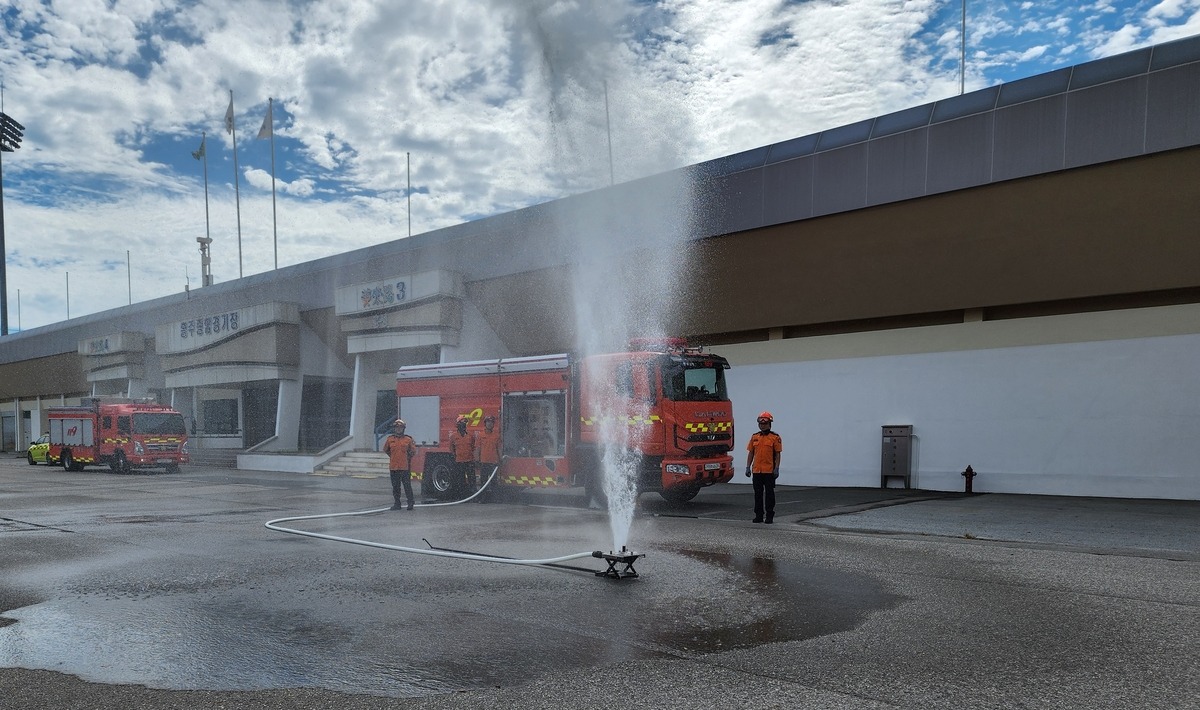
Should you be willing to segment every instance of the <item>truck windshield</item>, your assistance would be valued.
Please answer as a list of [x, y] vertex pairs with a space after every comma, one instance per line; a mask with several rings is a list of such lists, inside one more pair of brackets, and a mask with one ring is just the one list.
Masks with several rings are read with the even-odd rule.
[[720, 401], [728, 399], [724, 373], [725, 365], [724, 361], [713, 358], [698, 359], [666, 360], [663, 367], [663, 386], [665, 398], [672, 401]]
[[181, 435], [186, 433], [183, 417], [178, 413], [141, 412], [133, 414], [134, 431], [141, 434]]

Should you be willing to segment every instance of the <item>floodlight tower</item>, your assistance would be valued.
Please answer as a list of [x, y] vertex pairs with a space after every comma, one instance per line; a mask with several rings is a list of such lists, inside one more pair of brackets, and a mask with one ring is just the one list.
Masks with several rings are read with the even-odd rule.
[[197, 237], [196, 240], [200, 245], [199, 250], [201, 255], [202, 275], [202, 286], [205, 287], [213, 285], [213, 279], [211, 271], [211, 266], [210, 245], [213, 241], [211, 237]]
[[[4, 236], [3, 190], [2, 157], [0, 159], [0, 336], [8, 336], [8, 314], [6, 260], [6, 252]], [[23, 136], [24, 126], [19, 123], [0, 110], [0, 156], [5, 152], [15, 152], [20, 146]]]

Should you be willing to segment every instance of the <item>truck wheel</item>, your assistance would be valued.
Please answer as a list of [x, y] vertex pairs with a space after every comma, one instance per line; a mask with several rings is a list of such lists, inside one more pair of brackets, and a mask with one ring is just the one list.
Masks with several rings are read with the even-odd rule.
[[65, 450], [62, 455], [62, 465], [65, 471], [71, 471], [73, 472], [82, 470], [83, 466], [79, 464], [74, 460], [70, 450]]
[[446, 499], [450, 498], [456, 490], [457, 486], [454, 480], [452, 465], [444, 458], [439, 458], [432, 462], [428, 462], [422, 478], [422, 495], [429, 498]]
[[128, 473], [130, 469], [128, 461], [123, 451], [117, 449], [109, 466], [113, 473], [122, 474]]
[[673, 488], [661, 491], [660, 492], [661, 497], [667, 501], [673, 503], [684, 503], [689, 501], [696, 497], [700, 489], [699, 485], [691, 485], [689, 486], [677, 486]]

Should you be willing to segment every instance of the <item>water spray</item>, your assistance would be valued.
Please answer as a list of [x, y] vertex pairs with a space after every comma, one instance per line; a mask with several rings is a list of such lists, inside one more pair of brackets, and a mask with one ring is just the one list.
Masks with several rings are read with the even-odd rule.
[[[283, 526], [279, 524], [302, 520], [312, 520], [365, 515], [391, 511], [389, 506], [359, 511], [284, 517], [267, 521], [263, 526], [273, 531], [400, 552], [505, 564], [529, 566], [540, 566], [592, 572], [598, 576], [606, 576], [615, 578], [636, 577], [636, 573], [614, 573], [616, 565], [630, 555], [622, 548], [623, 557], [615, 561], [608, 558], [615, 554], [598, 551], [579, 552], [551, 558], [533, 559], [518, 559], [501, 556], [481, 554], [435, 547], [422, 537], [428, 548], [415, 548], [302, 530]], [[567, 566], [561, 563], [588, 557], [607, 559], [609, 563], [609, 571], [595, 572], [591, 569]], [[496, 465], [487, 481], [474, 494], [461, 500], [439, 503], [417, 504], [413, 507], [441, 507], [468, 503], [483, 493], [496, 477], [498, 470]], [[626, 571], [632, 571], [632, 560], [628, 560]]]

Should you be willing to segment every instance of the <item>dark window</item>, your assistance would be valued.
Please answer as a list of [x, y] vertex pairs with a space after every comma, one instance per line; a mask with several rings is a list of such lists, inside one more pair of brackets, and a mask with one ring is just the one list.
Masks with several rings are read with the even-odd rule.
[[202, 425], [203, 433], [216, 435], [227, 434], [236, 434], [240, 431], [238, 419], [238, 403], [236, 399], [215, 399], [204, 401], [202, 409]]
[[133, 419], [135, 429], [139, 434], [154, 435], [180, 435], [185, 433], [185, 425], [182, 415], [177, 413], [143, 413], [134, 413]]
[[634, 394], [634, 390], [632, 364], [628, 363], [623, 363], [616, 366], [615, 377], [615, 389], [618, 396], [629, 399], [633, 398]]
[[504, 397], [502, 416], [502, 449], [505, 456], [530, 457], [563, 456], [565, 444], [565, 394], [511, 394]]
[[721, 401], [727, 399], [727, 394], [723, 363], [711, 362], [707, 366], [704, 362], [676, 361], [667, 361], [663, 368], [663, 386], [664, 396], [670, 401]]

